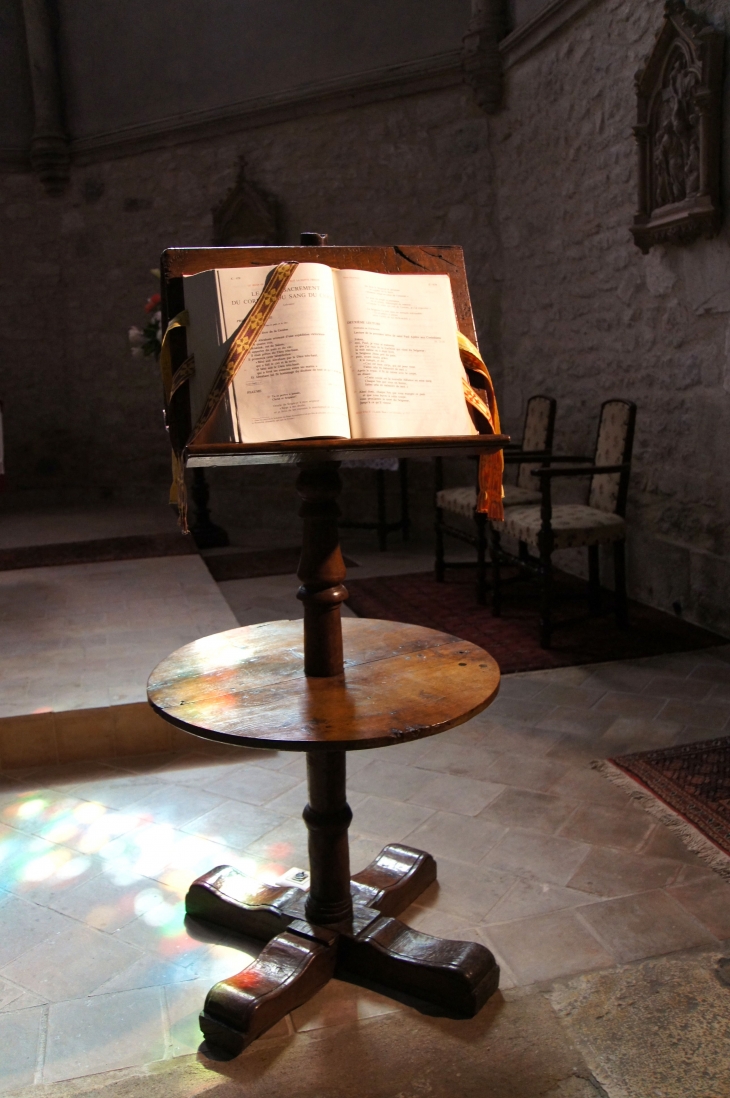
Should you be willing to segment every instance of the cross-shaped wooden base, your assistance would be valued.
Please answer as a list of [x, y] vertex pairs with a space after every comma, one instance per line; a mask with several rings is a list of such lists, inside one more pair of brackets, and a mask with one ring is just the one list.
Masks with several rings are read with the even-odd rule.
[[235, 1055], [334, 977], [366, 982], [407, 995], [460, 1017], [472, 1017], [498, 987], [499, 969], [490, 951], [477, 943], [441, 940], [413, 930], [395, 917], [436, 879], [436, 863], [429, 854], [404, 845], [386, 845], [370, 865], [351, 879], [353, 913], [339, 923], [319, 927], [307, 918], [307, 892], [295, 886], [262, 884], [229, 866], [218, 867], [194, 881], [187, 895], [186, 906], [189, 916], [268, 943], [259, 956], [248, 968], [216, 984], [208, 994], [199, 1023], [208, 1043]]

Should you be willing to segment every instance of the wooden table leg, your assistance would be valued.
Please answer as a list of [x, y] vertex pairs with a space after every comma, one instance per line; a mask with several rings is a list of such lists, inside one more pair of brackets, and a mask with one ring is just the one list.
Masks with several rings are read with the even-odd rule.
[[[436, 879], [436, 864], [429, 854], [400, 844], [387, 845], [367, 868], [351, 879], [347, 831], [353, 815], [346, 801], [346, 751], [319, 749], [307, 751], [308, 802], [303, 815], [309, 833], [310, 889], [265, 884], [248, 878], [231, 867], [221, 866], [193, 882], [186, 899], [187, 914], [244, 935], [269, 940], [258, 959], [240, 973], [215, 985], [208, 994], [200, 1025], [209, 1042], [236, 1054], [336, 975], [415, 997], [466, 1018], [476, 1013], [498, 986], [499, 969], [490, 951], [477, 943], [445, 941], [414, 931], [394, 917]], [[336, 497], [340, 488], [336, 462], [305, 466], [298, 479], [304, 524], [299, 597], [304, 605], [304, 663], [307, 677], [331, 677], [344, 673], [340, 605], [346, 597], [344, 564], [338, 541]]]
[[344, 750], [331, 751], [311, 751], [307, 753], [307, 768], [309, 801], [303, 812], [303, 817], [309, 833], [310, 888], [305, 907], [307, 919], [311, 922], [320, 925], [338, 924], [352, 917], [353, 908], [350, 880], [349, 849], [347, 831], [352, 819], [352, 812], [346, 800], [346, 756]]

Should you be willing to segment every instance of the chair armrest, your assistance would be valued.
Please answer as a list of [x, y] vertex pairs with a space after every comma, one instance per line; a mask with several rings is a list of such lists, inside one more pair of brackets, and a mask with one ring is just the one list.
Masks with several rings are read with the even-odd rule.
[[543, 468], [531, 471], [531, 475], [543, 478], [552, 478], [558, 476], [581, 476], [599, 474], [618, 473], [627, 471], [631, 468], [629, 462], [620, 464], [603, 466], [593, 466], [569, 467], [557, 469], [551, 468]]

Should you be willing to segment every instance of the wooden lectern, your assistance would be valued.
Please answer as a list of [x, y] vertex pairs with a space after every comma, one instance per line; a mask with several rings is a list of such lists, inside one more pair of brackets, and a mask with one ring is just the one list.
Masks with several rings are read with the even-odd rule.
[[[307, 752], [308, 800], [303, 815], [309, 834], [310, 888], [269, 884], [248, 878], [230, 866], [218, 866], [192, 883], [185, 902], [189, 916], [268, 943], [251, 966], [210, 989], [200, 1026], [210, 1044], [236, 1054], [336, 975], [407, 996], [457, 1016], [472, 1017], [498, 987], [499, 969], [490, 951], [478, 944], [437, 939], [413, 930], [395, 918], [436, 878], [436, 864], [429, 854], [401, 844], [388, 844], [367, 868], [351, 876], [347, 830], [353, 816], [346, 800], [346, 752], [403, 743], [452, 728], [483, 710], [497, 694], [500, 670], [487, 652], [459, 638], [421, 627], [366, 619], [341, 619], [340, 605], [346, 598], [345, 569], [338, 539], [338, 462], [342, 457], [365, 453], [391, 457], [472, 455], [499, 450], [508, 440], [506, 436], [484, 435], [453, 438], [350, 440], [298, 440], [255, 445], [208, 442], [199, 436], [184, 452], [189, 466], [287, 464], [299, 467], [297, 489], [302, 499], [303, 539], [298, 598], [304, 603], [304, 622], [282, 621], [230, 630], [189, 644], [173, 653], [153, 671], [148, 684], [149, 703], [161, 717], [199, 737], [243, 746]], [[163, 316], [172, 317], [185, 308], [183, 276], [214, 268], [268, 265], [294, 259], [344, 268], [399, 273], [437, 272], [449, 274], [460, 331], [476, 341], [461, 248], [432, 246], [356, 247], [303, 246], [299, 247], [169, 249], [161, 257]], [[171, 396], [167, 423], [176, 448], [184, 448], [191, 428], [186, 384]], [[173, 370], [187, 359], [184, 328], [172, 333]]]

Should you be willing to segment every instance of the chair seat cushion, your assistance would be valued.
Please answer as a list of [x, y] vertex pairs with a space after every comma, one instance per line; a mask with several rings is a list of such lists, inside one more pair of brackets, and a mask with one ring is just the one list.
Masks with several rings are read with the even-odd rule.
[[[436, 498], [437, 506], [442, 509], [469, 518], [473, 517], [477, 499], [476, 489], [471, 487], [459, 487], [455, 488], [444, 489], [438, 492]], [[539, 491], [533, 491], [513, 485], [504, 485], [504, 507], [509, 507], [539, 502], [541, 497]]]
[[[618, 515], [606, 513], [595, 508], [577, 504], [553, 505], [552, 514], [552, 525], [555, 549], [583, 547], [623, 539], [626, 533], [625, 520]], [[541, 521], [541, 510], [539, 506], [512, 507], [506, 512], [504, 522], [497, 525], [499, 530], [537, 549]]]

